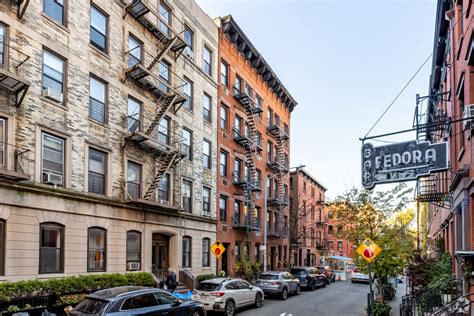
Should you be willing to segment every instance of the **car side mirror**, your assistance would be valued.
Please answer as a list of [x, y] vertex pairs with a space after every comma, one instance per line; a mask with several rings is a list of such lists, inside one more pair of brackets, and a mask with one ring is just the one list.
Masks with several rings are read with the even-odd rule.
[[182, 300], [178, 299], [177, 299], [171, 304], [174, 306], [178, 306], [182, 304], [184, 302]]

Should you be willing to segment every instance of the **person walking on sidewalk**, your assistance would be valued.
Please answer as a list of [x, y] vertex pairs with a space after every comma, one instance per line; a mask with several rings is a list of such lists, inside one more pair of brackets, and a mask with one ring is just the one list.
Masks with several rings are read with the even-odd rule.
[[176, 274], [171, 267], [168, 270], [168, 276], [166, 282], [167, 287], [170, 292], [173, 294], [177, 286], [177, 279]]

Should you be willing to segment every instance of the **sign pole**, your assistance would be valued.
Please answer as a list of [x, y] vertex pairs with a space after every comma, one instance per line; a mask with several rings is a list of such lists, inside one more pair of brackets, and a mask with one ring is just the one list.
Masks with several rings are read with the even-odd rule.
[[373, 316], [373, 291], [372, 282], [371, 269], [371, 265], [369, 262], [368, 266], [369, 282], [369, 295], [370, 299], [369, 301], [368, 312], [369, 316]]

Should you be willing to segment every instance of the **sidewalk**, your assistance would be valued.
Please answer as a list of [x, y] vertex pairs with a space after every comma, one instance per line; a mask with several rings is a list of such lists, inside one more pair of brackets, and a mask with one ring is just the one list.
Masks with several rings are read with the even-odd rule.
[[394, 300], [390, 302], [390, 306], [392, 307], [391, 311], [391, 315], [396, 316], [400, 315], [400, 305], [402, 302], [402, 298], [406, 293], [406, 279], [404, 276], [402, 279], [403, 283], [398, 284], [396, 288], [396, 292]]

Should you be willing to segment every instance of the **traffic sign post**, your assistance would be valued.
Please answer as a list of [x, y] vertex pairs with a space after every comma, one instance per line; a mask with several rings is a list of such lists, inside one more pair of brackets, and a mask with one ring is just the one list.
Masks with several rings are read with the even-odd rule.
[[374, 298], [373, 286], [372, 285], [373, 281], [371, 273], [371, 262], [379, 255], [382, 250], [378, 245], [368, 238], [366, 238], [362, 243], [355, 251], [368, 262], [369, 287], [369, 291], [368, 312], [369, 316], [373, 316]]

